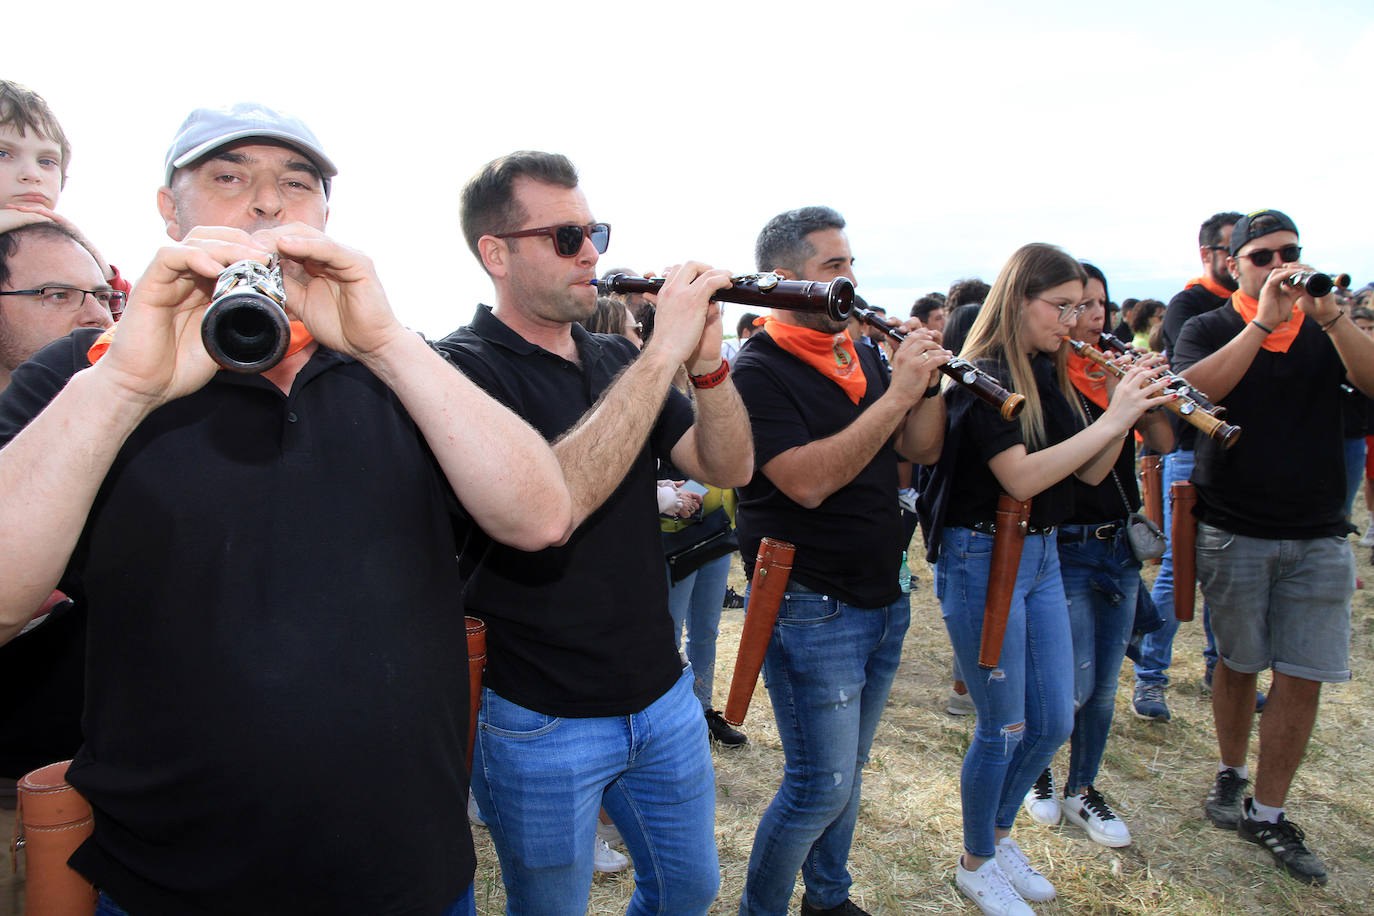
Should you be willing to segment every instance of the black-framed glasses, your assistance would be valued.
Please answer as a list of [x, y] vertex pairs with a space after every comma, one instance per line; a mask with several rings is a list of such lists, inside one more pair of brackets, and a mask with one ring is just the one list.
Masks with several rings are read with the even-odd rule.
[[0, 296], [30, 296], [39, 298], [42, 307], [54, 311], [74, 311], [81, 308], [87, 295], [91, 296], [115, 318], [122, 313], [127, 297], [123, 291], [109, 289], [105, 290], [87, 290], [78, 288], [61, 286], [48, 286], [44, 288], [7, 291], [0, 291]]
[[599, 255], [605, 252], [608, 247], [611, 227], [608, 223], [592, 223], [585, 225], [569, 224], [535, 228], [506, 233], [496, 234], [496, 238], [504, 239], [539, 236], [547, 236], [552, 238], [556, 252], [561, 256], [568, 258], [576, 257], [581, 249], [585, 238], [590, 237], [593, 246]]
[[1290, 245], [1277, 249], [1257, 249], [1249, 253], [1237, 256], [1249, 259], [1257, 267], [1263, 267], [1269, 264], [1277, 252], [1281, 263], [1293, 263], [1299, 260], [1302, 248], [1296, 245]]

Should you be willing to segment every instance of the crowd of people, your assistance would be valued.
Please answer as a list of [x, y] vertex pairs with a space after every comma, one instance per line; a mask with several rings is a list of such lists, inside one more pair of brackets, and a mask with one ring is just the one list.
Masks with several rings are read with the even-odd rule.
[[[762, 667], [785, 758], [775, 796], [758, 817], [739, 913], [785, 915], [801, 876], [803, 916], [861, 916], [848, 866], [867, 763], [911, 622], [905, 553], [919, 523], [955, 661], [954, 695], [977, 716], [960, 777], [963, 843], [949, 854], [958, 889], [989, 916], [1026, 916], [1057, 891], [1011, 836], [1016, 817], [1075, 824], [1106, 847], [1131, 844], [1131, 831], [1094, 784], [1109, 739], [1119, 673], [1134, 638], [1136, 716], [1166, 721], [1176, 565], [1169, 544], [1152, 591], [1142, 581], [1136, 446], [1163, 457], [1163, 484], [1192, 482], [1218, 760], [1201, 815], [1267, 850], [1298, 881], [1322, 885], [1328, 875], [1284, 807], [1316, 717], [1321, 684], [1347, 680], [1354, 564], [1347, 538], [1369, 431], [1348, 417], [1374, 388], [1374, 313], [1349, 292], [1309, 293], [1296, 223], [1280, 210], [1215, 214], [1199, 231], [1202, 274], [1167, 304], [1145, 299], [1119, 327], [1103, 271], [1047, 243], [1016, 250], [991, 284], [967, 278], [883, 324], [782, 307], [744, 318], [727, 341], [715, 296], [733, 283], [730, 272], [690, 260], [668, 269], [656, 294], [597, 295], [598, 261], [611, 242], [564, 155], [523, 150], [489, 161], [462, 188], [460, 228], [494, 290], [466, 324], [433, 344], [399, 324], [369, 259], [325, 234], [336, 167], [305, 122], [257, 103], [194, 110], [173, 136], [156, 202], [170, 240], [132, 286], [56, 208], [72, 152], [54, 115], [32, 90], [0, 80], [0, 676], [9, 699], [0, 715], [0, 777], [73, 756], [67, 777], [95, 809], [94, 830], [69, 861], [98, 891], [97, 913], [475, 913], [469, 795], [495, 846], [510, 914], [581, 914], [608, 835], [624, 846], [636, 875], [627, 913], [705, 914], [720, 891], [712, 750], [748, 742], [713, 706], [717, 630], [733, 550], [752, 575], [765, 537], [796, 547]], [[291, 329], [285, 359], [258, 374], [221, 370], [202, 343], [201, 324], [221, 272], [242, 260], [280, 265]], [[812, 205], [776, 215], [758, 233], [754, 268], [786, 280], [856, 281], [844, 218]], [[1223, 408], [1244, 435], [1226, 444], [1197, 432], [1177, 408], [1184, 382]], [[487, 660], [471, 748], [464, 619], [485, 621]], [[1023, 402], [1019, 414], [998, 409], [942, 368], [957, 356]], [[1257, 707], [1263, 708], [1253, 785], [1249, 749]], [[1132, 345], [1100, 360], [1112, 327]], [[1068, 743], [1068, 774], [1056, 780], [1050, 761]]]

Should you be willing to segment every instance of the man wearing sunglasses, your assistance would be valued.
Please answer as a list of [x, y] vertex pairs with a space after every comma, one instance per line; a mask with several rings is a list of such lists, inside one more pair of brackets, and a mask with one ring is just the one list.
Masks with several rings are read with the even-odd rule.
[[[1194, 316], [1206, 313], [1228, 303], [1237, 286], [1228, 269], [1229, 243], [1234, 224], [1243, 216], [1235, 212], [1221, 212], [1211, 216], [1200, 226], [1198, 239], [1202, 273], [1171, 299], [1164, 315], [1162, 334], [1166, 354], [1171, 359], [1184, 324]], [[1132, 698], [1132, 711], [1138, 718], [1168, 722], [1170, 714], [1165, 696], [1178, 622], [1173, 613], [1173, 570], [1172, 547], [1169, 543], [1151, 591], [1151, 599], [1161, 611], [1165, 626], [1144, 636], [1141, 643], [1139, 660], [1135, 662], [1135, 685]], [[1177, 448], [1163, 458], [1161, 490], [1167, 495], [1173, 482], [1189, 480], [1194, 463], [1195, 426], [1176, 420], [1172, 422]], [[1209, 685], [1216, 658], [1208, 608], [1204, 606], [1203, 620], [1207, 641], [1205, 653], [1206, 679]], [[1167, 538], [1171, 529], [1172, 506], [1166, 495], [1164, 502], [1164, 530]]]
[[[563, 545], [529, 554], [474, 537], [463, 551], [462, 566], [472, 571], [464, 600], [471, 613], [486, 620], [488, 657], [472, 785], [498, 854], [510, 913], [582, 915], [587, 906], [598, 807], [605, 805], [635, 863], [636, 885], [629, 911], [694, 915], [707, 912], [720, 884], [714, 830], [714, 778], [705, 720], [674, 640], [657, 515], [655, 458], [668, 458], [685, 476], [727, 488], [747, 481], [753, 466], [748, 421], [721, 353], [720, 310], [709, 297], [730, 283], [728, 272], [689, 262], [670, 272], [658, 298], [654, 332], [642, 353], [620, 335], [588, 334], [578, 323], [594, 313], [596, 265], [609, 240], [609, 226], [594, 220], [572, 164], [562, 155], [521, 151], [488, 163], [462, 190], [462, 227], [466, 240], [495, 286], [495, 305], [479, 307], [471, 323], [450, 335], [441, 345], [474, 380], [552, 441], [575, 501]], [[671, 387], [672, 376], [684, 366], [694, 386], [694, 403]]]
[[[1344, 518], [1345, 478], [1340, 384], [1344, 373], [1363, 393], [1374, 394], [1374, 342], [1345, 315], [1332, 295], [1315, 298], [1289, 280], [1304, 269], [1296, 224], [1279, 210], [1262, 210], [1239, 219], [1233, 227], [1226, 268], [1239, 287], [1226, 305], [1190, 320], [1182, 329], [1173, 363], [1244, 432], [1230, 450], [1199, 436], [1192, 479], [1197, 486], [1197, 572], [1204, 597], [1210, 606], [1219, 662], [1214, 673], [1212, 706], [1220, 753], [1214, 784], [1203, 806], [1209, 821], [1271, 851], [1278, 865], [1300, 881], [1324, 885], [1327, 876], [1322, 861], [1305, 847], [1303, 832], [1285, 818], [1284, 804], [1316, 717], [1321, 683], [1349, 680], [1350, 601], [1354, 584], [1353, 556], [1343, 538], [1351, 530]], [[1261, 725], [1253, 797], [1249, 798], [1248, 746], [1254, 718], [1257, 673], [1272, 667], [1273, 681]]]

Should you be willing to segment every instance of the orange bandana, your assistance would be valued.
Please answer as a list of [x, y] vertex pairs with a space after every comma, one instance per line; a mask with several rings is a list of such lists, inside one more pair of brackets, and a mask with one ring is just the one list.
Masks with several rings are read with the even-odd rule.
[[[1276, 325], [1273, 332], [1269, 334], [1261, 345], [1263, 349], [1273, 352], [1286, 353], [1297, 335], [1304, 318], [1304, 312], [1295, 306], [1289, 318]], [[1259, 301], [1237, 290], [1231, 297], [1232, 306], [1247, 323], [1256, 319]]]
[[782, 323], [771, 316], [764, 316], [758, 321], [779, 346], [836, 383], [854, 404], [858, 404], [867, 391], [867, 380], [860, 366], [853, 342], [846, 332], [834, 334]]
[[1070, 352], [1068, 356], [1067, 367], [1069, 377], [1075, 388], [1094, 403], [1105, 410], [1109, 402], [1106, 386], [1107, 370], [1086, 357]]
[[1195, 278], [1187, 282], [1185, 289], [1200, 285], [1209, 292], [1218, 297], [1224, 299], [1228, 299], [1232, 296], [1232, 291], [1218, 283], [1210, 277], [1205, 276], [1203, 277]]
[[[295, 354], [313, 342], [314, 338], [306, 329], [302, 321], [290, 320], [290, 336], [286, 356]], [[89, 348], [87, 354], [88, 360], [92, 366], [107, 352], [114, 338], [114, 334], [119, 325], [115, 324], [103, 332]]]

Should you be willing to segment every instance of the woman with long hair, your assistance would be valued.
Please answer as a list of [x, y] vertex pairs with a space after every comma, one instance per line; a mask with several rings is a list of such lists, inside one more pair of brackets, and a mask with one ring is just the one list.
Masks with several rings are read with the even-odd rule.
[[[1009, 832], [1024, 797], [1073, 728], [1073, 677], [1069, 616], [1059, 566], [1055, 527], [1069, 519], [1073, 497], [1070, 475], [1095, 485], [1106, 477], [1139, 415], [1170, 397], [1146, 369], [1131, 369], [1121, 381], [1102, 416], [1093, 421], [1065, 394], [1071, 391], [1064, 343], [1083, 302], [1085, 274], [1078, 262], [1057, 247], [1034, 243], [1018, 250], [1001, 270], [961, 352], [1027, 399], [1018, 419], [1007, 420], [959, 386], [945, 389], [949, 422], [944, 450], [924, 496], [929, 559], [934, 563], [936, 592], [956, 657], [978, 714], [974, 735], [962, 767], [963, 852], [956, 874], [958, 887], [989, 916], [1034, 916], [1027, 902], [1053, 899], [1054, 886], [1030, 864]], [[999, 663], [992, 671], [979, 669], [979, 651], [988, 586], [998, 495], [1003, 490], [1015, 500], [1031, 500], [1030, 518], [1016, 576]]]
[[[1063, 817], [1083, 828], [1093, 841], [1111, 847], [1130, 845], [1130, 832], [1094, 785], [1113, 718], [1119, 673], [1137, 615], [1137, 603], [1143, 590], [1140, 577], [1141, 563], [1133, 556], [1126, 532], [1127, 517], [1140, 508], [1141, 500], [1135, 477], [1134, 437], [1128, 435], [1107, 478], [1095, 486], [1073, 478], [1073, 510], [1057, 533], [1058, 551], [1072, 634], [1075, 712], [1063, 803], [1056, 794], [1051, 768], [1046, 767], [1024, 801], [1033, 821], [1054, 826]], [[1090, 360], [1070, 352], [1067, 363], [1072, 386], [1064, 392], [1092, 420], [1106, 411], [1115, 382], [1114, 375]], [[1107, 280], [1098, 267], [1082, 262], [1087, 278], [1082, 312], [1071, 335], [1098, 349], [1105, 318]], [[1158, 412], [1140, 417], [1137, 427], [1147, 446], [1162, 455], [1172, 448], [1173, 434], [1165, 413]]]

